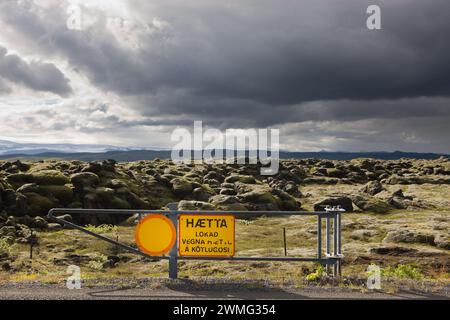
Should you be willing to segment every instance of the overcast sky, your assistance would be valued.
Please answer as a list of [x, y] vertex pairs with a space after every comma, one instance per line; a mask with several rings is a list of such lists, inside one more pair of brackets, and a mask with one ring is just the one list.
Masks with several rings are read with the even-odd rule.
[[[170, 134], [177, 127], [193, 127], [193, 120], [203, 120], [205, 126], [217, 128], [279, 128], [281, 147], [286, 150], [387, 151], [450, 152], [450, 1], [446, 0], [222, 0], [187, 0], [73, 1], [0, 1], [0, 139], [22, 142], [69, 143], [98, 143], [122, 146], [171, 147]], [[366, 26], [368, 4], [378, 4], [382, 11], [382, 30], [368, 30]], [[68, 6], [77, 3], [81, 10], [81, 31], [67, 28]]]

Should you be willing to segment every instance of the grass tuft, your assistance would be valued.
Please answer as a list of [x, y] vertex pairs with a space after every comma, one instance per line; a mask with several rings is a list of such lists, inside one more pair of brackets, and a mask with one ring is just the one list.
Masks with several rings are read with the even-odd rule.
[[103, 225], [96, 226], [90, 225], [86, 225], [85, 228], [90, 231], [96, 233], [104, 233], [117, 232], [117, 226], [105, 224], [101, 224]]
[[0, 238], [0, 254], [5, 253], [7, 253], [9, 255], [11, 252], [11, 246], [8, 242], [7, 239], [1, 238]]

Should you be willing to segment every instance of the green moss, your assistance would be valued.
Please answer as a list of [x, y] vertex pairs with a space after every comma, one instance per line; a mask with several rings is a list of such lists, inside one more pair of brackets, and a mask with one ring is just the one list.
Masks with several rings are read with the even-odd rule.
[[95, 191], [96, 194], [101, 201], [107, 201], [113, 197], [114, 195], [114, 190], [109, 188], [103, 187], [97, 187]]
[[11, 187], [11, 185], [4, 179], [0, 179], [0, 192], [4, 190], [12, 188]]
[[130, 204], [126, 201], [122, 199], [117, 197], [113, 197], [112, 199], [111, 197], [109, 204], [112, 207], [110, 208], [123, 209], [129, 209], [131, 208]]
[[193, 187], [191, 183], [188, 181], [184, 179], [180, 178], [176, 178], [171, 180], [173, 193], [181, 197], [185, 196], [189, 194], [193, 191]]
[[205, 191], [209, 193], [214, 194], [214, 191], [212, 187], [207, 184], [202, 184], [201, 186]]
[[327, 173], [327, 170], [323, 168], [318, 168], [314, 167], [310, 169], [309, 172], [312, 175], [323, 175]]
[[150, 204], [152, 208], [160, 208], [165, 206], [169, 203], [179, 201], [172, 195], [174, 194], [165, 193], [167, 194], [161, 194], [161, 196], [153, 195], [147, 195], [145, 198]]
[[46, 197], [35, 193], [27, 193], [26, 196], [27, 199], [28, 213], [31, 216], [46, 215], [51, 208], [55, 207], [55, 203], [53, 201]]
[[64, 185], [69, 183], [70, 181], [68, 177], [64, 176], [61, 172], [54, 170], [44, 170], [35, 175], [35, 182], [39, 185]]
[[280, 199], [281, 204], [279, 204], [279, 208], [280, 207], [284, 210], [291, 211], [295, 211], [300, 209], [300, 206], [298, 202], [293, 199], [294, 200], [287, 200], [281, 201]]
[[82, 173], [77, 173], [72, 175], [71, 177], [71, 181], [76, 188], [80, 188], [94, 186], [98, 185], [99, 181], [99, 177], [95, 174], [90, 172], [80, 172]]
[[8, 183], [15, 189], [16, 189], [25, 184], [35, 182], [35, 176], [31, 175], [33, 174], [18, 173], [16, 174], [12, 174], [6, 177]]
[[259, 191], [254, 191], [248, 192], [242, 195], [241, 196], [245, 202], [260, 204], [267, 203], [273, 203], [277, 204], [277, 202], [275, 198], [270, 192], [257, 190]]
[[227, 211], [248, 211], [247, 207], [244, 205], [240, 203], [233, 203], [229, 204], [224, 204], [216, 205], [216, 209], [218, 210]]
[[342, 170], [335, 168], [326, 168], [327, 176], [332, 177], [336, 177], [340, 178], [345, 176], [345, 172], [342, 171]]
[[116, 176], [114, 172], [104, 170], [100, 170], [97, 174], [100, 178], [101, 179], [99, 180], [108, 181], [115, 178]]
[[72, 189], [68, 186], [64, 185], [45, 185], [40, 187], [40, 190], [42, 190], [44, 194], [55, 198], [59, 200], [60, 203], [65, 205], [71, 202], [73, 198], [73, 193]]
[[244, 175], [230, 175], [232, 176], [228, 176], [225, 180], [226, 183], [232, 183], [239, 182], [247, 184], [254, 184], [256, 183], [256, 179], [252, 176]]
[[161, 184], [155, 180], [152, 180], [150, 184], [146, 185], [144, 189], [141, 188], [140, 193], [134, 193], [140, 194], [143, 198], [147, 200], [153, 208], [159, 208], [164, 207], [167, 203], [174, 202], [178, 201], [178, 200], [169, 188], [165, 185]]

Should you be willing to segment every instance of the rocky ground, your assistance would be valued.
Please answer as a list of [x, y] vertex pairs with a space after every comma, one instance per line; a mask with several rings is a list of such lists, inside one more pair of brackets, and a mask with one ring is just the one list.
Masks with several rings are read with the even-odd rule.
[[[166, 160], [160, 160], [117, 163], [113, 161], [91, 162], [50, 160], [31, 162], [0, 162], [0, 280], [7, 283], [34, 280], [52, 283], [64, 281], [67, 265], [76, 264], [82, 266], [84, 276], [106, 282], [116, 278], [137, 278], [166, 275], [166, 261], [148, 261], [120, 251], [111, 246], [47, 220], [44, 216], [52, 207], [87, 208], [160, 209], [170, 202], [179, 202], [179, 209], [244, 210], [321, 210], [327, 205], [339, 205], [346, 209], [343, 221], [344, 278], [337, 285], [364, 287], [368, 264], [378, 264], [382, 269], [385, 286], [392, 289], [394, 283], [430, 290], [449, 286], [450, 246], [450, 160], [444, 157], [436, 160], [418, 160], [404, 159], [393, 161], [358, 159], [347, 161], [333, 161], [312, 159], [282, 160], [278, 174], [270, 177], [259, 175], [259, 168], [255, 165], [204, 164], [200, 165], [175, 165]], [[282, 228], [287, 228], [288, 255], [313, 256], [316, 235], [314, 218], [279, 216], [237, 221], [237, 255], [283, 255]], [[242, 280], [247, 279], [271, 281], [280, 285], [330, 284], [328, 279], [317, 266], [307, 264], [252, 262], [245, 263], [182, 261], [180, 265], [180, 276], [192, 279], [208, 277]], [[90, 225], [93, 230], [133, 245], [133, 217], [93, 216], [64, 217], [83, 225]], [[33, 260], [28, 256], [33, 244]]]

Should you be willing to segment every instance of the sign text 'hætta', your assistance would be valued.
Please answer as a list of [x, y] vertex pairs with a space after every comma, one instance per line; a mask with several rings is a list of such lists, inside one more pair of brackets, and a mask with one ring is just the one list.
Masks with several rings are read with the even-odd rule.
[[235, 247], [235, 221], [234, 216], [225, 214], [221, 215], [183, 214], [179, 216], [179, 232], [178, 247], [180, 256], [206, 256], [229, 257], [234, 255]]

